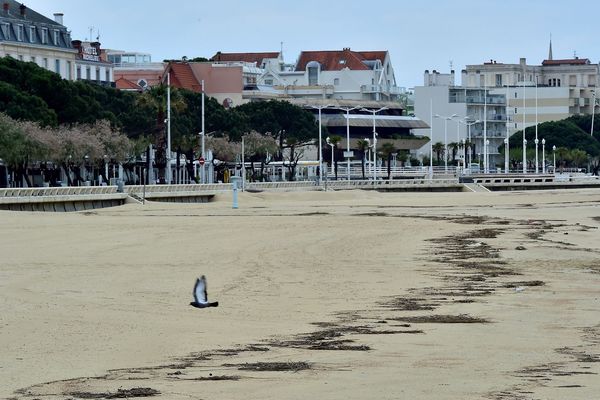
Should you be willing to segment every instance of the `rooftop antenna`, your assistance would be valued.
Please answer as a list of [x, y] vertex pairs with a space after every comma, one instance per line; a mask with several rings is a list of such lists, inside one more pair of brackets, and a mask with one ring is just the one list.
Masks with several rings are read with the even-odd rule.
[[91, 26], [87, 28], [89, 29], [89, 36], [85, 39], [91, 41], [93, 36], [93, 29], [96, 27]]
[[578, 58], [577, 57], [577, 53], [576, 50], [574, 50], [573, 55], [574, 59]]
[[449, 60], [449, 63], [450, 71], [454, 70], [453, 69], [453, 60]]
[[97, 29], [97, 33], [96, 40], [98, 43], [100, 40], [100, 34], [99, 29]]

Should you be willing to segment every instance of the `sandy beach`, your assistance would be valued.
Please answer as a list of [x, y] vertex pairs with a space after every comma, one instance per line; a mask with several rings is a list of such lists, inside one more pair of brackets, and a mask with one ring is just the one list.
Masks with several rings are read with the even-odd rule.
[[[147, 203], [76, 213], [0, 212], [0, 399], [78, 399], [150, 396], [173, 399], [600, 399], [600, 190], [576, 190], [485, 193], [379, 193], [363, 191], [264, 193], [240, 193], [238, 210], [231, 209], [231, 195], [220, 195], [210, 204]], [[200, 310], [189, 306], [195, 278], [207, 275], [209, 299], [219, 301], [220, 307]]]

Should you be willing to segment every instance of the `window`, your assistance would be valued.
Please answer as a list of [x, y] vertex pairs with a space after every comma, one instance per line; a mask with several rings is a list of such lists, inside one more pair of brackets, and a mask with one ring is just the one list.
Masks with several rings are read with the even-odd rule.
[[517, 98], [517, 93], [515, 90], [514, 97], [516, 100]]
[[55, 62], [55, 72], [60, 74], [60, 67], [61, 67], [60, 63], [60, 59], [56, 59]]
[[495, 76], [496, 86], [502, 86], [502, 75], [500, 74], [496, 74]]
[[98, 66], [96, 69], [96, 80], [99, 84], [100, 80], [100, 69]]
[[558, 79], [557, 82], [557, 86], [560, 87], [561, 85], [561, 79]]
[[318, 81], [320, 65], [317, 61], [312, 61], [307, 64], [308, 80], [308, 85], [310, 86], [314, 86], [318, 85]]
[[86, 78], [84, 79], [90, 80], [91, 78], [91, 69], [88, 65], [86, 68]]
[[30, 59], [31, 62], [36, 63], [36, 58], [35, 56], [31, 56]]
[[30, 43], [34, 43], [35, 41], [35, 26], [30, 26], [29, 29], [29, 39]]
[[68, 80], [72, 80], [72, 65], [71, 61], [67, 61], [67, 78]]
[[105, 82], [109, 83], [111, 81], [110, 77], [110, 73], [109, 69], [106, 69], [105, 72]]
[[17, 25], [16, 29], [16, 33], [17, 41], [23, 41], [24, 39], [24, 26], [22, 25]]
[[337, 85], [335, 86], [339, 85], [339, 78], [334, 78], [334, 85]]
[[346, 60], [344, 59], [340, 59], [339, 62], [339, 64], [345, 65], [346, 64]]
[[24, 59], [23, 55], [18, 55], [18, 60], [20, 61], [24, 61]]
[[77, 80], [81, 80], [81, 66], [78, 65], [76, 69], [76, 78]]
[[42, 63], [43, 68], [48, 69], [48, 58], [43, 58], [43, 65]]
[[53, 43], [54, 45], [58, 45], [59, 43], [59, 32], [58, 30], [54, 30], [53, 33]]
[[42, 44], [47, 44], [48, 40], [48, 29], [46, 28], [42, 28], [42, 32], [41, 41]]
[[273, 85], [273, 79], [265, 79], [264, 83], [266, 84], [264, 85]]
[[517, 108], [515, 108], [514, 111], [515, 114], [517, 114]]
[[1, 27], [2, 33], [4, 37], [5, 40], [10, 40], [10, 24], [8, 23], [2, 23]]

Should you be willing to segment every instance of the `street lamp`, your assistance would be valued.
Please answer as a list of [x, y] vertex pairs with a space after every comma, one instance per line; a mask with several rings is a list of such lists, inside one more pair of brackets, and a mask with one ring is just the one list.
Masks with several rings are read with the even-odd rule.
[[538, 75], [535, 75], [535, 143], [535, 171], [536, 175], [539, 171], [538, 166], [538, 142], [539, 144], [538, 135], [538, 81]]
[[[202, 91], [201, 94], [201, 130], [200, 135], [201, 143], [201, 158], [206, 161], [205, 150], [205, 87], [204, 80], [201, 80]], [[205, 163], [200, 166], [201, 168], [201, 183], [207, 183], [205, 165]]]
[[[469, 151], [465, 153], [467, 153], [468, 156], [468, 160], [466, 156], [465, 158], [465, 162], [466, 161], [470, 164], [472, 160], [471, 159], [471, 144], [472, 146], [471, 135], [470, 130], [472, 125], [482, 122], [479, 120], [475, 120], [475, 121], [468, 123], [470, 122], [464, 122], [464, 123], [467, 127], [467, 134], [469, 146], [468, 147]], [[467, 116], [466, 118], [465, 116], [465, 121], [467, 121], [471, 118]]]
[[170, 72], [167, 75], [167, 120], [166, 118], [167, 126], [167, 138], [166, 161], [167, 165], [166, 176], [166, 184], [171, 184], [171, 172], [172, 174], [171, 167], [171, 100], [170, 77]]
[[591, 124], [590, 135], [593, 136], [594, 118], [595, 114], [596, 96], [596, 91], [594, 90], [592, 90], [592, 117]]
[[349, 121], [350, 111], [361, 108], [363, 106], [357, 106], [355, 107], [338, 107], [338, 109], [346, 112], [346, 120], [347, 152], [346, 156], [347, 160], [347, 180], [350, 181], [350, 134]]
[[542, 144], [542, 173], [545, 174], [546, 172], [545, 155], [545, 144], [546, 142], [544, 137], [541, 142]]
[[556, 176], [556, 147], [554, 144], [552, 148], [553, 152], [553, 172]]
[[323, 184], [322, 183], [322, 175], [323, 171], [322, 158], [322, 112], [323, 111], [321, 110], [332, 106], [329, 104], [322, 106], [313, 106], [311, 107], [318, 110], [319, 135], [319, 152], [318, 150], [319, 158], [319, 185]]
[[436, 113], [435, 118], [444, 119], [444, 153], [445, 173], [449, 172], [448, 171], [447, 160], [448, 151], [447, 134], [447, 121], [452, 120], [455, 116], [456, 118], [457, 114], [453, 114], [453, 115], [448, 117], [446, 116], [442, 116]]
[[369, 138], [364, 138], [364, 140], [367, 144], [367, 148], [369, 149], [367, 152], [367, 175], [368, 175], [370, 171], [369, 171], [371, 159], [371, 150], [370, 152], [371, 147], [371, 143]]
[[526, 151], [527, 141], [524, 137], [523, 142], [523, 174], [526, 174], [527, 172], [526, 155]]
[[326, 142], [331, 148], [331, 168], [333, 171], [334, 165], [334, 147], [335, 145], [330, 141], [330, 137], [328, 137], [326, 138]]
[[[385, 107], [382, 107], [377, 110], [370, 110], [365, 108], [361, 108], [361, 111], [369, 112], [372, 113], [373, 117], [373, 152], [374, 156], [373, 159], [375, 163], [376, 161], [376, 123], [375, 116], [377, 113], [388, 109], [388, 107], [383, 106]], [[373, 173], [373, 180], [376, 181], [377, 177], [376, 167], [374, 164]]]

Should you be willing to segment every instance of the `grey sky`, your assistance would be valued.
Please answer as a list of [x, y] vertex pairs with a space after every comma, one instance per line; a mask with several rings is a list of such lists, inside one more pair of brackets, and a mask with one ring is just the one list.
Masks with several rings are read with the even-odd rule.
[[491, 59], [506, 63], [518, 63], [520, 57], [526, 57], [529, 64], [538, 64], [547, 57], [549, 37], [552, 33], [554, 58], [572, 58], [575, 51], [580, 58], [588, 58], [597, 63], [600, 59], [599, 28], [600, 3], [596, 0], [455, 0], [449, 1], [435, 0], [421, 1], [389, 0], [367, 1], [353, 0], [251, 1], [142, 0], [28, 0], [25, 5], [51, 18], [54, 12], [64, 12], [64, 24], [71, 30], [73, 39], [89, 38], [89, 27], [94, 26], [93, 38], [99, 28], [102, 47], [151, 53], [154, 61], [172, 58], [201, 56], [209, 57], [218, 51], [229, 52], [278, 51], [283, 41], [285, 62], [294, 63], [301, 50], [332, 50], [347, 47], [356, 50], [389, 50], [399, 86], [411, 87], [422, 84], [424, 69], [448, 72], [451, 60], [457, 73], [467, 64], [477, 64]]

